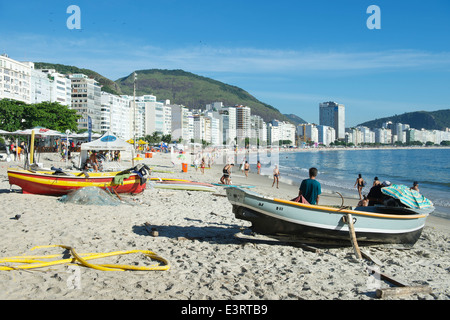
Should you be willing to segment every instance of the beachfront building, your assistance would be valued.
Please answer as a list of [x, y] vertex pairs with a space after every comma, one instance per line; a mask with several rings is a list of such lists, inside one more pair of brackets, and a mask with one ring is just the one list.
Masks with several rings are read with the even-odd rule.
[[[278, 141], [283, 141], [284, 144], [293, 145], [295, 145], [296, 141], [296, 129], [295, 125], [291, 124], [291, 123], [275, 119], [270, 122], [273, 128], [274, 127], [278, 127], [278, 130], [271, 129], [274, 133], [270, 133], [274, 136], [277, 136]], [[269, 131], [267, 135], [269, 136]], [[287, 142], [290, 141], [290, 143]], [[272, 140], [275, 141], [277, 140]]]
[[270, 146], [279, 146], [279, 144], [281, 133], [280, 131], [281, 127], [273, 125], [271, 121], [270, 123], [267, 123], [267, 145]]
[[110, 130], [119, 137], [125, 140], [131, 139], [133, 137], [132, 128], [132, 123], [130, 103], [132, 101], [126, 96], [120, 96], [105, 92], [102, 92], [101, 97], [102, 123], [101, 132], [103, 133]]
[[46, 101], [51, 101], [51, 87], [53, 82], [48, 76], [48, 75], [43, 73], [38, 70], [34, 69], [34, 62], [22, 62], [30, 67], [30, 103], [35, 104], [40, 103]]
[[57, 102], [61, 104], [66, 106], [71, 107], [71, 98], [72, 94], [71, 81], [68, 76], [59, 73], [54, 69], [38, 69], [36, 70], [46, 75], [50, 80], [50, 102]]
[[237, 134], [236, 123], [236, 108], [232, 107], [222, 107], [219, 111], [219, 115], [221, 120], [222, 126], [222, 143], [229, 146], [235, 145], [236, 141]]
[[319, 103], [319, 124], [329, 126], [334, 128], [336, 132], [336, 139], [341, 140], [345, 139], [346, 135], [345, 134], [345, 107], [343, 104], [339, 104], [335, 102], [329, 101], [330, 102]]
[[9, 58], [7, 54], [2, 54], [0, 57], [0, 99], [11, 99], [24, 102], [25, 103], [31, 103], [31, 69], [29, 65]]
[[265, 145], [267, 141], [267, 126], [266, 124], [260, 116], [256, 115], [251, 115], [251, 133], [250, 142], [251, 144], [256, 146], [257, 144], [261, 145]]
[[246, 138], [250, 138], [251, 136], [251, 108], [246, 106], [241, 105], [237, 105], [235, 106], [236, 112], [236, 134], [238, 142], [242, 140], [242, 142]]
[[83, 130], [88, 130], [91, 125], [92, 131], [101, 132], [101, 88], [97, 81], [83, 74], [70, 74], [71, 86], [72, 109], [76, 110], [78, 114], [82, 116], [78, 121], [78, 129]]
[[[218, 111], [212, 111], [206, 111], [205, 116], [209, 121], [210, 129], [210, 134], [209, 139], [211, 139], [206, 141], [210, 143], [212, 144], [210, 145], [216, 146], [221, 145], [223, 144], [222, 137], [222, 127], [219, 114]], [[218, 109], [214, 109], [212, 110], [217, 110]]]
[[163, 121], [163, 130], [162, 134], [165, 135], [171, 134], [172, 132], [172, 110], [170, 106], [170, 101], [168, 100], [166, 100], [163, 105], [164, 120]]
[[182, 105], [170, 105], [171, 109], [171, 113], [172, 119], [171, 118], [172, 136], [172, 140], [183, 140], [186, 142], [190, 142], [191, 139], [193, 139], [194, 131], [194, 120], [193, 113], [188, 110], [188, 108]]
[[392, 133], [391, 129], [383, 128], [377, 128], [374, 130], [375, 134], [375, 143], [384, 144], [391, 144], [392, 142]]
[[317, 142], [323, 145], [328, 146], [333, 142], [336, 140], [336, 134], [335, 129], [329, 126], [321, 125], [317, 125], [317, 130], [318, 138]]
[[143, 95], [145, 96], [136, 97], [137, 103], [144, 111], [144, 135], [152, 135], [153, 133], [164, 134], [165, 128], [165, 110], [164, 103], [156, 101], [156, 96], [152, 95]]

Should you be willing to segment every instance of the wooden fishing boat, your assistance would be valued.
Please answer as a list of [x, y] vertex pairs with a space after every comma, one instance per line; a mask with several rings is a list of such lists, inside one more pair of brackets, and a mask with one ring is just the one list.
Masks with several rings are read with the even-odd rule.
[[251, 231], [280, 240], [297, 241], [308, 244], [339, 246], [346, 246], [351, 245], [349, 234], [348, 216], [352, 220], [358, 245], [385, 244], [393, 244], [412, 245], [419, 239], [427, 217], [435, 208], [428, 208], [421, 212], [416, 209], [409, 211], [405, 208], [392, 210], [384, 207], [379, 213], [377, 207], [340, 208], [327, 206], [304, 204], [296, 202], [262, 196], [256, 193], [236, 187], [226, 188], [227, 198], [233, 206], [233, 212], [238, 219], [246, 220], [252, 222]]
[[91, 172], [87, 173], [80, 171], [43, 170], [29, 170], [17, 168], [8, 168], [7, 172], [10, 185], [16, 185], [22, 188], [22, 192], [26, 194], [30, 194], [53, 195], [57, 196], [66, 194], [71, 191], [85, 187], [99, 187], [103, 189], [109, 189], [119, 193], [129, 193], [136, 194], [145, 191], [148, 172], [146, 168], [136, 167], [124, 171], [116, 172]]

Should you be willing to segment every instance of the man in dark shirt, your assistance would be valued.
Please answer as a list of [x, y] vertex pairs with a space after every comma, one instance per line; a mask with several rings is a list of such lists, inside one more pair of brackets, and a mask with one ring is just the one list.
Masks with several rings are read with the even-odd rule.
[[300, 186], [299, 191], [299, 196], [303, 196], [310, 204], [314, 204], [318, 205], [319, 203], [319, 197], [321, 193], [321, 187], [320, 183], [316, 180], [316, 178], [318, 171], [315, 167], [309, 169], [309, 174], [310, 178], [308, 179], [303, 180]]

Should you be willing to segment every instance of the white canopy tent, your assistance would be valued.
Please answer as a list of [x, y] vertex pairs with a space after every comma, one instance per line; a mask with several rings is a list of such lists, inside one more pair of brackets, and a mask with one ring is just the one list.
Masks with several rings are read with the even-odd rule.
[[79, 167], [81, 168], [82, 164], [84, 164], [88, 158], [88, 151], [109, 151], [107, 150], [121, 151], [121, 157], [126, 159], [126, 153], [130, 154], [132, 160], [134, 157], [134, 150], [133, 146], [124, 140], [119, 138], [111, 132], [107, 131], [98, 139], [90, 142], [81, 144], [80, 153], [80, 158]]

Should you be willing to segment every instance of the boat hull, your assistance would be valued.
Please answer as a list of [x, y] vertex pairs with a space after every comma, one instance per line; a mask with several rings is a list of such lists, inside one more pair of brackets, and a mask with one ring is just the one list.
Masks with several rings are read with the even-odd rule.
[[136, 173], [132, 173], [129, 177], [123, 179], [120, 184], [114, 183], [114, 178], [119, 172], [103, 173], [89, 173], [89, 177], [86, 177], [81, 171], [70, 175], [55, 175], [48, 171], [31, 171], [19, 169], [8, 169], [8, 177], [10, 185], [16, 185], [20, 187], [23, 193], [28, 194], [53, 195], [57, 196], [66, 194], [72, 191], [85, 187], [99, 187], [103, 189], [112, 189], [118, 193], [131, 193], [135, 194], [143, 192], [146, 187], [146, 183], [141, 183], [141, 179]]
[[346, 219], [349, 213], [353, 221], [358, 244], [362, 245], [385, 244], [394, 244], [413, 245], [419, 238], [424, 227], [427, 214], [419, 214], [403, 215], [360, 211], [356, 210], [340, 209], [322, 206], [307, 205], [290, 201], [269, 198], [244, 190], [236, 188], [227, 188], [227, 195], [232, 206], [236, 218], [252, 222], [251, 230], [257, 233], [278, 238], [282, 238], [305, 243], [342, 246], [351, 245], [348, 226]]

